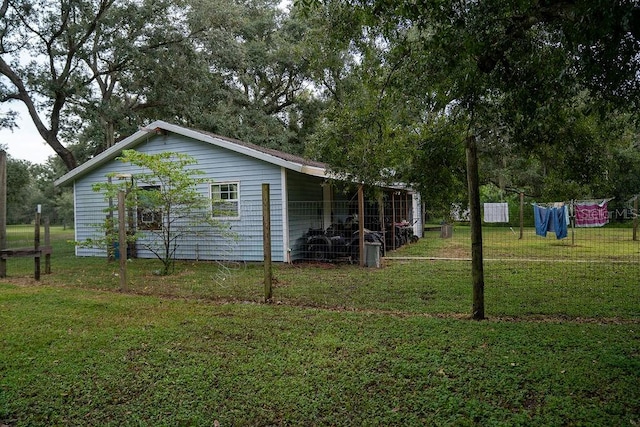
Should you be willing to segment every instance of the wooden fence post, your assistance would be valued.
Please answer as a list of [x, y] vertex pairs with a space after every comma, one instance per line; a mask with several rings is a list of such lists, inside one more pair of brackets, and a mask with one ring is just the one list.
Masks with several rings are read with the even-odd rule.
[[477, 144], [475, 135], [468, 135], [466, 142], [466, 153], [470, 219], [471, 228], [472, 262], [472, 273], [473, 301], [472, 316], [474, 320], [481, 320], [485, 318], [484, 295], [483, 250], [480, 205], [479, 182]]
[[[0, 150], [0, 250], [7, 249], [6, 230], [6, 200], [7, 190], [6, 186], [7, 182], [6, 171], [6, 166], [7, 156], [5, 151]], [[6, 277], [6, 259], [0, 257], [0, 278]]]
[[[50, 221], [48, 217], [46, 217], [44, 223], [44, 244], [48, 249], [51, 245], [50, 238]], [[49, 251], [45, 255], [45, 274], [51, 274], [51, 255]]]
[[359, 265], [364, 268], [365, 265], [365, 247], [364, 224], [364, 195], [363, 184], [359, 184], [358, 189], [358, 215], [359, 237]]
[[519, 217], [520, 225], [519, 236], [519, 240], [523, 240], [524, 220], [524, 193], [520, 191], [520, 208]]
[[[115, 249], [113, 239], [113, 235], [115, 231], [113, 227], [114, 213], [113, 202], [113, 198], [110, 196], [108, 199], [108, 211], [106, 215], [106, 226], [105, 234], [107, 237], [107, 258], [109, 262], [115, 261]], [[108, 175], [107, 180], [109, 191], [111, 190], [112, 181], [112, 177]]]
[[34, 279], [39, 282], [41, 270], [40, 269], [41, 265], [40, 246], [40, 232], [41, 210], [41, 205], [37, 205], [34, 228]]
[[272, 298], [272, 265], [271, 242], [270, 199], [270, 185], [267, 183], [262, 183], [262, 205], [263, 227], [263, 240], [264, 262], [264, 275], [265, 297], [265, 302], [270, 302]]
[[638, 196], [636, 196], [634, 200], [633, 217], [633, 241], [637, 241], [638, 218]]
[[119, 190], [118, 195], [118, 222], [119, 226], [118, 230], [119, 240], [119, 256], [120, 278], [120, 289], [126, 292], [127, 288], [127, 242], [126, 233], [125, 202], [125, 194], [124, 190]]

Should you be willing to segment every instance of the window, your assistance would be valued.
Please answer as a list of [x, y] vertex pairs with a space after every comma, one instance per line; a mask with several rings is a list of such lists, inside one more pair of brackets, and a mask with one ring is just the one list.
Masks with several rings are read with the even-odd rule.
[[218, 218], [239, 218], [240, 214], [239, 205], [239, 183], [217, 183], [211, 185], [212, 213], [213, 217]]
[[158, 193], [151, 193], [160, 191], [160, 186], [145, 186], [140, 189], [144, 190], [138, 193], [137, 206], [137, 225], [139, 230], [160, 230], [162, 227], [162, 212], [157, 208], [158, 204]]

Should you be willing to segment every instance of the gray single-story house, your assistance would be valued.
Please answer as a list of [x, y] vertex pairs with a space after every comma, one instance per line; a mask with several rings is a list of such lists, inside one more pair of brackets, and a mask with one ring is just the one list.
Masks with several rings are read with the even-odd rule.
[[[198, 189], [213, 201], [223, 199], [234, 212], [219, 220], [228, 224], [236, 237], [231, 240], [192, 237], [181, 243], [175, 258], [182, 259], [252, 261], [263, 261], [262, 220], [262, 183], [270, 184], [272, 256], [275, 262], [291, 262], [304, 258], [304, 239], [310, 229], [324, 229], [334, 222], [343, 220], [354, 212], [354, 196], [340, 192], [325, 164], [206, 132], [190, 129], [157, 120], [56, 180], [55, 186], [74, 185], [75, 241], [98, 237], [102, 232], [96, 225], [103, 221], [108, 203], [103, 194], [93, 191], [92, 185], [106, 181], [109, 174], [135, 174], [141, 171], [116, 159], [127, 148], [150, 154], [165, 152], [176, 152], [188, 154], [197, 160], [196, 168], [204, 172], [208, 184], [200, 184]], [[376, 224], [382, 224], [386, 221], [405, 221], [412, 225], [416, 235], [422, 235], [422, 208], [419, 194], [402, 186], [380, 187], [375, 200], [367, 201], [369, 207], [379, 202], [373, 215]], [[107, 256], [107, 249], [76, 246], [76, 256]], [[136, 256], [143, 258], [154, 256], [140, 248]], [[133, 223], [139, 225], [145, 220], [139, 216]], [[365, 226], [375, 229], [379, 227], [365, 222]], [[392, 208], [381, 208], [385, 203]]]

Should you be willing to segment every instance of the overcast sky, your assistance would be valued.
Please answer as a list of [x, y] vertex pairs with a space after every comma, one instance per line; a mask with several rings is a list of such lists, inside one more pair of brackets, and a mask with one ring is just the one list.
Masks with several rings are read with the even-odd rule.
[[[35, 163], [44, 163], [49, 156], [55, 155], [55, 153], [44, 141], [36, 129], [31, 120], [26, 109], [22, 103], [12, 103], [12, 109], [19, 112], [19, 116], [16, 123], [20, 126], [12, 131], [7, 129], [0, 129], [0, 143], [4, 145], [8, 148], [7, 152], [12, 158], [26, 160]], [[2, 107], [0, 111], [6, 111], [6, 107]]]

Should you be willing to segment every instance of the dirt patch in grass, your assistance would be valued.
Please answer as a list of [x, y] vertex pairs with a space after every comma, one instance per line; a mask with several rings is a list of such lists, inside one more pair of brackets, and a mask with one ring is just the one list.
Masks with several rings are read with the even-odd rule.
[[439, 250], [436, 257], [447, 258], [453, 258], [464, 259], [470, 257], [469, 248], [463, 245], [456, 243], [451, 244], [447, 245]]
[[7, 278], [0, 279], [3, 282], [12, 284], [18, 286], [24, 287], [41, 285], [42, 283], [41, 281], [37, 281], [32, 277], [9, 277]]

